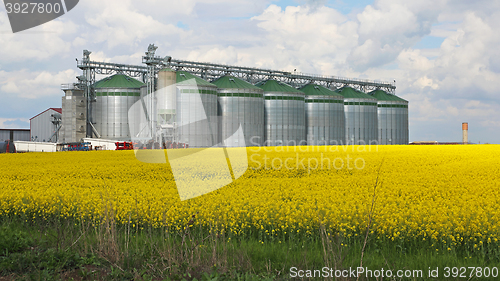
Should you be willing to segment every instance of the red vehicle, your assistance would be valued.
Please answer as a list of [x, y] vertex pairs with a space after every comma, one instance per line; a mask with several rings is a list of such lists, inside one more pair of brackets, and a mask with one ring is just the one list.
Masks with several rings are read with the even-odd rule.
[[133, 149], [133, 145], [132, 142], [115, 142], [116, 148], [115, 150], [131, 150]]

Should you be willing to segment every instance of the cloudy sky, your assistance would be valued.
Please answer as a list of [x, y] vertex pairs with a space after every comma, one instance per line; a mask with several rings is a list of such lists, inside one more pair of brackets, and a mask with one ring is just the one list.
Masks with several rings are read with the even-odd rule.
[[469, 141], [500, 143], [500, 4], [500, 0], [426, 0], [414, 1], [392, 0], [329, 1], [315, 0], [185, 0], [181, 1], [151, 0], [80, 0], [79, 4], [71, 11], [55, 20], [34, 28], [13, 34], [4, 6], [0, 7], [0, 128], [29, 128], [29, 119], [49, 107], [61, 107], [61, 84], [74, 82], [80, 73], [74, 58], [81, 58], [83, 48], [92, 51], [91, 59], [118, 63], [141, 64], [141, 57], [151, 42], [158, 46], [157, 55], [181, 59], [292, 71], [307, 73], [388, 81], [396, 80], [396, 94], [410, 102], [410, 140], [461, 141], [461, 122], [469, 122]]

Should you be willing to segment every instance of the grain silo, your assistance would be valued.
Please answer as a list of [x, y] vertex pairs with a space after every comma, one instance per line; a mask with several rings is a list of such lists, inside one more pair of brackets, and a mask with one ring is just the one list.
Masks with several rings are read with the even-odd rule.
[[377, 144], [378, 140], [377, 128], [378, 124], [377, 117], [377, 100], [374, 98], [362, 92], [347, 86], [337, 90], [344, 98], [345, 124], [346, 144]]
[[[264, 98], [262, 89], [235, 77], [226, 75], [219, 78], [212, 82], [218, 87], [218, 110], [220, 121], [219, 126], [219, 139], [223, 142], [226, 147], [255, 146], [262, 146], [264, 142]], [[240, 124], [243, 132], [242, 137], [235, 134], [240, 126]]]
[[[158, 72], [158, 83], [156, 91], [156, 118], [157, 124], [161, 129], [162, 137], [162, 141], [168, 149], [170, 145], [178, 142], [176, 113], [177, 115], [177, 91], [175, 86], [177, 78], [176, 72], [170, 68], [166, 67]], [[140, 94], [143, 95], [147, 89], [140, 89], [144, 92]]]
[[408, 119], [408, 101], [379, 89], [378, 89], [369, 93], [370, 95], [378, 100], [378, 107], [377, 111], [378, 117], [378, 138], [379, 144], [408, 144], [409, 140]]
[[102, 139], [121, 140], [131, 140], [128, 118], [128, 111], [133, 104], [139, 100], [140, 94], [140, 87], [145, 84], [135, 79], [122, 74], [116, 74], [105, 78], [95, 83], [94, 87], [95, 91], [96, 100], [93, 106], [92, 119], [96, 130]]
[[265, 145], [272, 146], [289, 145], [289, 146], [306, 144], [305, 135], [306, 130], [305, 125], [305, 94], [302, 92], [284, 83], [279, 82], [275, 80], [266, 80], [255, 85], [264, 90], [265, 104]]
[[328, 89], [322, 86], [314, 84], [309, 84], [299, 89], [306, 94], [305, 95], [306, 137], [308, 145], [330, 145], [343, 144], [345, 140], [345, 127], [344, 104], [344, 100], [343, 96]]
[[191, 147], [209, 147], [217, 145], [220, 141], [218, 137], [217, 104], [217, 87], [213, 84], [206, 81], [185, 71], [176, 71], [176, 86], [177, 90], [176, 101], [176, 121], [178, 128], [178, 138], [179, 142], [188, 144]]

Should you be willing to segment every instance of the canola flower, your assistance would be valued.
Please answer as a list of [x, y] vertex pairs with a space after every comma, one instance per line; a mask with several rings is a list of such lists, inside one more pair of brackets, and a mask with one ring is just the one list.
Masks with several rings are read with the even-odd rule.
[[375, 206], [370, 234], [378, 239], [391, 241], [410, 240], [426, 241], [434, 247], [438, 244], [445, 245], [443, 249], [465, 244], [474, 245], [473, 250], [497, 243], [500, 236], [500, 167], [498, 163], [499, 145], [468, 145], [464, 146], [342, 146], [251, 148], [230, 148], [237, 150], [247, 149], [249, 168], [245, 174], [229, 185], [208, 194], [185, 201], [180, 200], [169, 164], [146, 164], [135, 159], [133, 151], [109, 151], [3, 154], [0, 158], [3, 168], [0, 172], [0, 216], [21, 216], [37, 219], [45, 219], [53, 216], [98, 221], [111, 214], [118, 223], [168, 228], [171, 232], [184, 229], [194, 214], [197, 214], [192, 227], [214, 227], [225, 231], [231, 235], [256, 235], [264, 242], [269, 238], [280, 240], [295, 235], [312, 236], [317, 235], [319, 227], [324, 226], [331, 234], [340, 234], [348, 238], [365, 234], [377, 176], [379, 181], [375, 191]]

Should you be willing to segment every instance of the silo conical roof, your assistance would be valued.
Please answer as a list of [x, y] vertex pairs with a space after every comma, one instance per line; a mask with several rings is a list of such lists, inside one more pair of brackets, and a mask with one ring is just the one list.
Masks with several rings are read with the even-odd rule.
[[[176, 74], [176, 83], [179, 85], [186, 85], [207, 86], [216, 87], [215, 85], [201, 78], [191, 74], [189, 72], [183, 71], [177, 71]], [[193, 79], [195, 80], [190, 80]]]
[[315, 83], [310, 83], [299, 89], [307, 95], [326, 96], [332, 96], [341, 97], [343, 96], [331, 90], [319, 85], [313, 84]]
[[368, 94], [380, 101], [392, 101], [409, 102], [397, 96], [389, 94], [384, 91], [380, 89], [378, 89], [368, 93]]
[[261, 90], [260, 88], [249, 83], [241, 79], [235, 77], [233, 76], [227, 75], [219, 78], [212, 82], [212, 84], [215, 84], [218, 88], [223, 89], [248, 89]]
[[98, 81], [94, 84], [94, 88], [139, 88], [145, 84], [135, 79], [123, 74], [116, 74], [105, 78]]
[[158, 72], [174, 72], [176, 71], [168, 67], [165, 67]]
[[281, 82], [279, 82], [275, 80], [268, 80], [257, 83], [256, 86], [262, 89], [267, 92], [291, 92], [302, 93], [303, 95], [303, 92], [298, 90], [291, 86]]
[[346, 86], [337, 90], [337, 92], [346, 98], [368, 99], [375, 99], [375, 98], [369, 95], [350, 87]]

